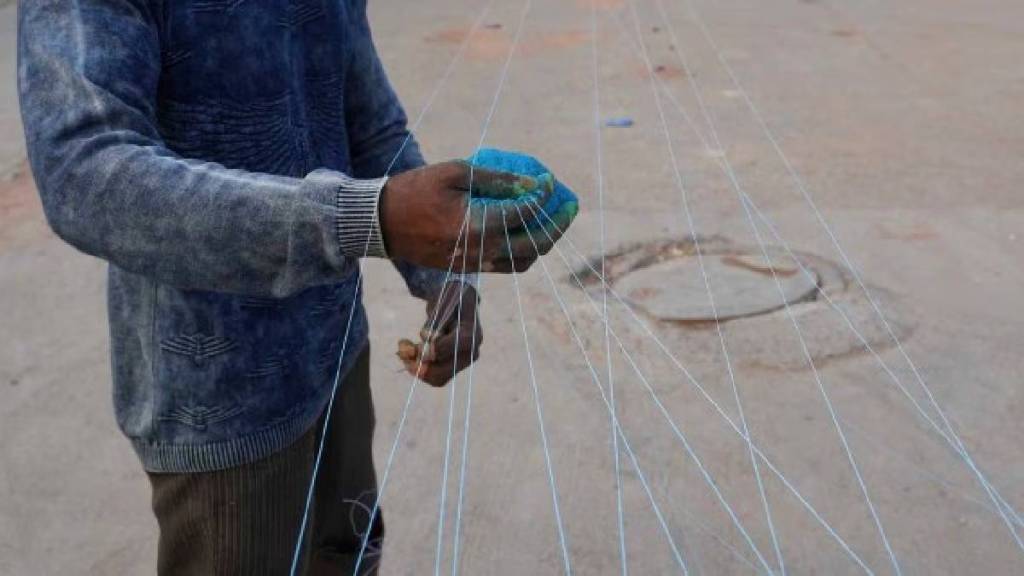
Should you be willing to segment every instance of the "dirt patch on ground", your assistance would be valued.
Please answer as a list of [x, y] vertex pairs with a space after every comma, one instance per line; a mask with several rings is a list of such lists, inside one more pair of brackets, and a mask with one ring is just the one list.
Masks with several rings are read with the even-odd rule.
[[913, 242], [930, 241], [939, 238], [939, 233], [932, 225], [926, 222], [917, 222], [897, 227], [880, 223], [875, 226], [879, 238], [886, 240], [894, 240], [906, 242]]
[[[654, 74], [663, 80], [669, 81], [686, 78], [687, 74], [682, 68], [671, 64], [654, 64]], [[639, 63], [633, 66], [634, 73], [638, 78], [645, 79], [649, 78], [650, 74], [646, 65]]]

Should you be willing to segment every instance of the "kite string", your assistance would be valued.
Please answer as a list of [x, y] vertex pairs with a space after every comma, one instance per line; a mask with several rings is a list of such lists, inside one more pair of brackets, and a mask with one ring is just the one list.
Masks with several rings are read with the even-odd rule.
[[[755, 555], [766, 572], [771, 573], [772, 571], [756, 546], [753, 542], [745, 528], [717, 485], [713, 478], [691, 445], [682, 431], [668, 415], [667, 410], [655, 394], [653, 399], [666, 417], [675, 434], [682, 444], [686, 452], [697, 466], [705, 482], [710, 488], [720, 504]], [[654, 392], [652, 387], [625, 349], [613, 330], [608, 330], [612, 337], [616, 339], [626, 358], [649, 391]], [[595, 308], [596, 312], [600, 317], [600, 310], [592, 299], [591, 303]], [[546, 235], [548, 233], [542, 226]], [[573, 272], [575, 279], [579, 281]]]
[[[847, 420], [839, 418], [845, 429], [853, 437], [858, 437], [874, 449], [889, 454], [891, 461], [902, 464], [923, 479], [945, 488], [948, 492], [993, 514], [998, 514], [991, 503], [983, 499], [970, 494], [962, 487], [938, 473], [921, 464], [914, 462], [916, 455], [912, 455], [904, 451], [897, 450], [883, 442], [873, 438], [864, 430], [859, 428]], [[1014, 522], [1024, 529], [1024, 523], [1015, 518]]]
[[[695, 219], [689, 204], [688, 196], [677, 158], [656, 82], [657, 76], [649, 57], [638, 24], [636, 27], [642, 56], [648, 72], [650, 88], [656, 103], [666, 146], [670, 159], [693, 244], [697, 255], [698, 265], [707, 295], [719, 342], [743, 433], [747, 437], [748, 451], [753, 472], [780, 572], [785, 575], [785, 565], [760, 471], [751, 444], [751, 436], [739, 390], [735, 372], [733, 368], [710, 278], [708, 273]], [[661, 0], [657, 0], [656, 4], [666, 26], [671, 27]], [[681, 47], [673, 31], [672, 40], [677, 49], [677, 56], [682, 60]]]
[[[340, 381], [342, 363], [346, 350], [354, 316], [357, 306], [353, 304], [346, 322], [346, 326], [342, 339], [342, 343], [322, 427], [320, 433], [320, 439], [305, 500], [303, 512], [294, 550], [289, 575], [295, 576], [308, 523], [316, 484], [322, 459], [332, 411]], [[416, 132], [458, 63], [473, 34], [481, 25], [493, 1], [489, 0], [476, 19], [470, 31], [453, 56], [428, 98], [385, 170], [385, 177], [389, 175]], [[378, 214], [374, 213], [374, 225], [368, 230], [363, 252], [364, 259], [368, 254], [374, 228], [377, 222]], [[357, 267], [357, 277], [352, 297], [354, 303], [362, 284], [363, 276], [361, 267]]]
[[[370, 517], [367, 529], [362, 541], [353, 572], [354, 576], [358, 575], [358, 571], [365, 553], [371, 526], [379, 509], [379, 505], [383, 495], [388, 475], [398, 446], [415, 389], [415, 375], [410, 384], [410, 388], [395, 437]], [[526, 17], [532, 5], [532, 0], [524, 0], [515, 34], [509, 48], [505, 63], [500, 74], [497, 87], [489, 110], [484, 122], [474, 158], [482, 147], [487, 133], [494, 116], [510, 67], [511, 62], [519, 42]], [[483, 20], [483, 13], [477, 20], [472, 31], [464, 40], [460, 50], [460, 54], [471, 38], [472, 32], [478, 29]], [[469, 223], [470, 204], [467, 203], [465, 223]], [[472, 192], [473, 176], [473, 171], [471, 165], [469, 188]], [[445, 285], [451, 272], [451, 265], [445, 279]], [[454, 250], [451, 262], [454, 263]], [[435, 322], [437, 317], [437, 310], [435, 310]], [[456, 248], [461, 237], [456, 241]]]
[[[753, 209], [754, 213], [809, 281], [813, 283], [817, 293], [845, 322], [848, 327], [864, 348], [872, 356], [898, 389], [916, 410], [923, 420], [928, 424], [960, 455], [959, 451], [954, 442], [924, 409], [913, 395], [906, 389], [901, 380], [856, 326], [840, 304], [834, 301], [827, 291], [819, 284], [815, 275], [794, 252], [772, 223], [748, 194], [743, 192], [744, 201]], [[690, 115], [669, 90], [667, 86], [659, 79], [663, 91], [676, 110], [684, 119], [700, 140], [705, 150], [714, 151], [701, 133]], [[1014, 510], [1004, 503], [1008, 512], [1015, 515]], [[1000, 513], [994, 508], [989, 508], [993, 513]], [[996, 493], [996, 498], [1002, 498]], [[1016, 518], [1014, 522], [1021, 523]]]
[[[613, 429], [616, 435], [622, 439], [622, 445], [631, 459], [638, 476], [652, 506], [654, 512], [669, 543], [676, 561], [683, 573], [688, 575], [688, 568], [681, 552], [675, 541], [664, 517], [654, 497], [641, 467], [620, 426], [614, 406], [606, 395], [596, 371], [578, 333], [565, 304], [560, 295], [548, 269], [538, 250], [538, 261], [540, 265], [564, 316], [565, 316], [575, 342], [579, 348], [590, 372], [591, 376], [601, 395], [603, 401], [608, 409]], [[527, 230], [531, 243], [537, 251], [537, 247], [531, 233]], [[733, 549], [736, 555], [744, 557]], [[609, 319], [604, 318], [606, 325]]]
[[[783, 302], [787, 316], [791, 322], [806, 360], [819, 390], [871, 516], [897, 575], [901, 574], [900, 566], [868, 490], [867, 486], [838, 418], [836, 409], [826, 389], [820, 373], [811, 355], [801, 328], [794, 315], [764, 242], [750, 212], [749, 208], [743, 200], [742, 189], [727, 156], [723, 154], [719, 156], [720, 164], [737, 194], [757, 243], [770, 270], [776, 287]], [[719, 150], [723, 149], [712, 114], [705, 104], [697, 80], [693, 77], [682, 47], [677, 38], [674, 25], [664, 9], [662, 0], [655, 0], [662, 19], [676, 48], [675, 52], [701, 111], [708, 125], [708, 129], [715, 145]], [[671, 139], [666, 118], [660, 105], [659, 96], [659, 109], [666, 139], [671, 149]], [[652, 90], [658, 95], [653, 68], [650, 72]], [[673, 152], [673, 165], [679, 178], [678, 166]], [[721, 325], [716, 316], [716, 325], [722, 338]], [[697, 244], [698, 261], [701, 261], [700, 248]], [[740, 407], [740, 417], [742, 423], [743, 413]], [[692, 217], [689, 223], [693, 231]], [[698, 242], [694, 231], [694, 242]], [[767, 499], [764, 503], [767, 511]], [[641, 47], [644, 41], [640, 38]], [[702, 273], [704, 268], [701, 262]]]
[[[603, 171], [603, 150], [601, 120], [599, 63], [599, 34], [596, 2], [592, 1], [590, 8], [593, 88], [593, 117], [595, 144], [595, 174], [598, 203], [600, 238], [601, 268], [603, 277], [606, 267], [606, 230], [605, 191]], [[616, 402], [614, 380], [612, 368], [611, 347], [609, 329], [610, 318], [607, 313], [607, 294], [605, 291], [602, 306], [604, 318], [604, 335], [606, 366], [612, 424], [610, 428], [613, 454], [618, 540], [622, 576], [628, 575], [628, 569], [622, 489], [621, 467], [617, 433], [614, 424], [616, 409]]]
[[[475, 361], [469, 365], [468, 379], [466, 387], [466, 404], [463, 425], [462, 451], [461, 458], [458, 489], [458, 498], [456, 507], [455, 528], [453, 543], [452, 576], [458, 574], [459, 551], [464, 495], [468, 455], [473, 384]], [[482, 267], [486, 229], [486, 214], [488, 206], [484, 203], [482, 217], [478, 269]], [[479, 326], [479, 301], [474, 308], [474, 329], [472, 337], [471, 352], [474, 356], [478, 344], [477, 339], [477, 326]], [[478, 294], [482, 293], [484, 275], [479, 275], [476, 289]]]
[[[401, 436], [405, 426], [416, 388], [416, 380], [423, 364], [423, 355], [421, 354], [417, 362], [416, 370], [410, 380], [409, 389], [398, 424], [394, 441], [390, 449], [379, 487], [364, 531], [352, 575], [358, 575], [365, 553], [374, 522], [379, 512], [380, 502], [387, 485]], [[443, 301], [445, 292], [451, 286], [448, 281], [451, 277], [455, 259], [454, 250], [438, 296], [438, 301]], [[468, 235], [469, 231], [469, 208], [467, 207], [459, 235], [455, 244], [457, 250], [463, 231]], [[442, 306], [436, 306], [429, 324], [428, 332], [434, 332], [437, 328], [437, 324]]]
[[[627, 311], [631, 319], [683, 375], [687, 380], [714, 409], [724, 422], [743, 440], [748, 440], [737, 425], [678, 358], [653, 331], [625, 299], [606, 282], [598, 271], [567, 236], [562, 236], [560, 240], [568, 246], [574, 254], [592, 274], [602, 280], [608, 292], [623, 309]], [[754, 442], [753, 449], [759, 458], [812, 517], [867, 574], [874, 574], [870, 569], [848, 544]], [[622, 341], [613, 328], [610, 333], [617, 346], [638, 376], [666, 421], [678, 437], [679, 430], [672, 417], [634, 360]], [[554, 249], [577, 284], [582, 287], [586, 285], [556, 243]], [[551, 223], [556, 230], [560, 230], [558, 226], [542, 207], [534, 203], [542, 216]], [[584, 290], [585, 295], [597, 314], [600, 315], [600, 305]]]
[[[802, 262], [789, 247], [785, 240], [779, 234], [751, 197], [744, 192], [745, 199], [774, 237], [787, 252], [789, 257], [799, 266], [807, 278], [815, 285], [815, 289], [822, 298], [838, 313], [842, 316], [855, 336], [859, 339], [867, 351], [873, 355], [880, 365], [891, 377], [896, 385], [918, 411], [924, 420], [928, 423], [948, 442], [953, 442], [948, 436], [923, 409], [914, 397], [903, 387], [901, 382], [852, 322], [839, 304], [834, 302], [826, 290], [820, 286], [815, 275]], [[669, 101], [699, 139], [703, 148], [707, 151], [716, 152], [708, 142], [688, 112], [679, 102], [663, 81], [658, 77], [658, 82]], [[623, 34], [629, 42], [634, 52], [639, 53], [639, 49], [624, 30], [621, 23], [617, 21]], [[577, 254], [581, 253], [576, 249]]]
[[[443, 472], [441, 482], [440, 491], [435, 560], [435, 576], [440, 576], [440, 570], [443, 547], [444, 521], [446, 513], [446, 503], [448, 488], [448, 476], [454, 415], [460, 343], [460, 335], [462, 319], [463, 298], [465, 294], [465, 286], [460, 285], [458, 289], [457, 301], [456, 323], [454, 337], [453, 367], [449, 393], [449, 402], [445, 448], [445, 455], [443, 461]], [[462, 257], [462, 270], [466, 268], [470, 235], [467, 229]], [[472, 334], [475, 340], [475, 326]], [[439, 300], [438, 306], [442, 305]]]
[[[676, 183], [698, 257], [698, 261], [714, 318], [727, 371], [738, 406], [744, 434], [749, 445], [751, 441], [748, 432], [735, 378], [718, 315], [713, 293], [705, 267], [703, 256], [692, 213], [689, 207], [686, 189], [676, 156], [660, 95], [654, 82], [655, 70], [647, 50], [641, 30], [635, 2], [629, 2], [630, 11], [641, 50], [641, 54], [650, 79], [650, 86], [661, 123], [667, 151], [670, 158]], [[737, 527], [747, 540], [768, 572], [772, 572], [744, 528], [737, 523]], [[765, 509], [769, 508], [762, 486], [760, 491]], [[756, 466], [756, 459], [751, 456], [759, 486], [761, 485]], [[778, 547], [773, 528], [772, 537], [776, 550]], [[770, 514], [768, 516], [771, 525]]]
[[[998, 510], [1019, 548], [1024, 549], [1024, 544], [1003, 507], [1010, 507], [976, 464], [915, 364], [912, 360], [874, 297], [839, 241], [835, 233], [814, 201], [803, 180], [784, 151], [758, 108], [754, 103], [721, 51], [700, 14], [695, 8], [691, 0], [686, 1], [692, 20], [696, 23], [738, 92], [780, 159], [801, 195], [808, 204], [857, 284], [863, 292], [901, 355], [907, 363], [930, 403], [949, 432], [953, 449], [958, 453], [971, 470]], [[1016, 511], [1010, 508], [1012, 514], [1016, 517]]]
[[870, 496], [864, 479], [849, 444], [838, 417], [837, 412], [823, 383], [821, 376], [809, 351], [806, 340], [787, 300], [776, 270], [762, 238], [754, 223], [748, 207], [741, 196], [740, 198], [751, 224], [764, 258], [770, 270], [777, 289], [783, 302], [786, 313], [800, 342], [801, 348], [809, 366], [837, 433], [870, 513], [893, 566], [894, 572], [898, 575], [903, 574], [900, 565], [882, 524], [880, 517]]
[[[524, 345], [538, 423], [551, 492], [553, 507], [564, 564], [564, 573], [568, 576], [572, 573], [567, 542], [559, 505], [558, 501], [557, 488], [544, 422], [539, 391], [537, 383], [523, 307], [518, 278], [519, 272], [515, 271], [515, 263], [512, 254], [512, 247], [505, 216], [504, 208], [502, 208], [502, 219], [508, 252], [513, 260], [512, 264], [513, 270], [512, 274], [513, 282], [522, 330]], [[520, 220], [524, 221], [522, 215], [520, 211]], [[527, 234], [532, 239], [527, 229]]]

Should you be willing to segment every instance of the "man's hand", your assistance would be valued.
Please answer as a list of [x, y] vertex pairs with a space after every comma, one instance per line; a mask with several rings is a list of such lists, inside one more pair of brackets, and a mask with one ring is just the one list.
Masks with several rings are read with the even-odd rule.
[[[379, 211], [382, 233], [389, 257], [432, 268], [447, 269], [454, 258], [453, 272], [520, 272], [529, 268], [539, 255], [547, 253], [565, 229], [548, 221], [544, 231], [531, 229], [533, 243], [525, 228], [524, 218], [530, 220], [529, 206], [543, 206], [554, 190], [554, 178], [549, 174], [533, 177], [476, 168], [463, 161], [450, 161], [427, 166], [390, 177], [381, 194]], [[468, 218], [469, 241], [461, 227]]]
[[400, 340], [398, 354], [407, 371], [432, 386], [441, 387], [478, 358], [480, 345], [483, 337], [477, 313], [479, 298], [473, 286], [462, 281], [454, 281], [447, 284], [440, 295], [429, 299], [427, 303], [427, 322], [420, 333], [421, 341], [418, 345], [408, 340]]

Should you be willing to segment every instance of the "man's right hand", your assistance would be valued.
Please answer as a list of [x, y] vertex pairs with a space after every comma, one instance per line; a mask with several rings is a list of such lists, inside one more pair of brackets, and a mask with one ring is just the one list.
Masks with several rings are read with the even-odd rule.
[[[542, 222], [543, 230], [532, 228], [528, 233], [523, 219], [535, 213], [536, 206], [543, 206], [553, 191], [554, 178], [549, 174], [536, 178], [472, 167], [466, 161], [451, 161], [426, 166], [390, 177], [381, 193], [379, 211], [382, 233], [389, 257], [432, 268], [447, 269], [454, 259], [452, 272], [520, 272], [529, 268], [539, 255], [547, 253], [570, 223], [556, 223], [550, 220]], [[468, 243], [462, 232], [468, 218]]]

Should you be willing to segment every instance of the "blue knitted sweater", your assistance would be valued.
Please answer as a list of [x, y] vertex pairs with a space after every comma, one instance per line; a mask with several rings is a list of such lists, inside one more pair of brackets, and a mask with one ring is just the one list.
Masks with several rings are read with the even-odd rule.
[[[358, 256], [384, 256], [375, 214], [383, 175], [423, 164], [415, 142], [407, 139], [406, 118], [375, 52], [362, 0], [21, 0], [19, 18], [19, 87], [30, 160], [49, 223], [58, 235], [82, 251], [109, 261], [108, 298], [115, 412], [119, 424], [150, 472], [211, 471], [259, 459], [289, 444], [312, 425], [325, 405], [336, 369], [346, 370], [365, 345], [368, 328], [357, 285]], [[439, 287], [442, 273], [396, 262], [413, 293], [424, 298]], [[343, 353], [341, 343], [351, 311], [352, 327]]]

